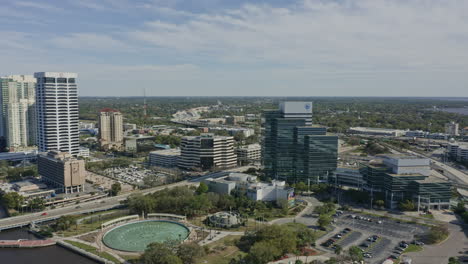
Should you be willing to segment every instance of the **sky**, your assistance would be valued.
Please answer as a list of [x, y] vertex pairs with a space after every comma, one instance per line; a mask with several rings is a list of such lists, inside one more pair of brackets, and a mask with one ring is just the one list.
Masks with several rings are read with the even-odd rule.
[[468, 97], [468, 0], [220, 0], [0, 0], [0, 75], [19, 74], [32, 74], [38, 71], [77, 72], [80, 96], [141, 96], [145, 89], [148, 96], [449, 96]]

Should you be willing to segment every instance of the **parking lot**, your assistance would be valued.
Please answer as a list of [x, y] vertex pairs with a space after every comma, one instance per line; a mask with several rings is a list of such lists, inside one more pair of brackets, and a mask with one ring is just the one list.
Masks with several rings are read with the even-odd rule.
[[335, 218], [336, 230], [318, 241], [320, 246], [328, 252], [333, 252], [335, 245], [339, 245], [345, 250], [352, 246], [359, 246], [366, 254], [366, 263], [381, 263], [390, 256], [399, 257], [400, 253], [403, 249], [398, 247], [401, 241], [405, 241], [409, 242], [414, 240], [416, 235], [420, 235], [427, 231], [427, 227], [415, 224], [403, 222], [386, 218], [355, 213], [345, 213]]

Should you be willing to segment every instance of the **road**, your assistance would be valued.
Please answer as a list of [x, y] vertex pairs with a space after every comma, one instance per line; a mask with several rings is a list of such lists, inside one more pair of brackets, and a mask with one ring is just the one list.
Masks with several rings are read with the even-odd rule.
[[468, 185], [468, 175], [461, 171], [457, 169], [443, 163], [437, 160], [415, 152], [413, 151], [407, 150], [408, 153], [421, 157], [427, 158], [431, 160], [431, 167], [436, 169], [440, 169], [444, 171], [443, 175], [447, 177], [452, 181], [459, 184]]
[[423, 251], [419, 252], [408, 253], [407, 255], [413, 260], [413, 263], [436, 264], [447, 264], [449, 257], [463, 256], [468, 249], [468, 240], [466, 234], [467, 231], [461, 226], [455, 223], [450, 223], [448, 227], [450, 231], [450, 235], [447, 240], [437, 245], [426, 245]]
[[43, 212], [36, 213], [0, 219], [0, 231], [6, 227], [19, 224], [24, 226], [35, 221], [43, 221], [48, 219], [52, 220], [63, 215], [78, 214], [115, 208], [120, 205], [120, 202], [128, 198], [132, 194], [138, 193], [143, 194], [153, 193], [168, 188], [172, 188], [178, 186], [195, 185], [199, 183], [193, 181], [182, 181], [176, 183], [153, 188], [124, 194], [117, 196], [104, 198], [99, 200], [87, 202], [61, 208], [52, 209], [47, 211], [47, 215], [41, 215]]
[[210, 173], [203, 176], [167, 185], [122, 194], [117, 196], [104, 198], [99, 200], [81, 203], [77, 205], [73, 205], [60, 208], [52, 209], [47, 211], [47, 215], [41, 215], [43, 212], [36, 213], [0, 219], [0, 230], [4, 229], [9, 226], [16, 225], [20, 225], [25, 226], [32, 222], [39, 221], [53, 220], [63, 215], [80, 214], [103, 210], [111, 209], [120, 205], [120, 202], [126, 200], [131, 194], [147, 194], [156, 192], [168, 188], [172, 188], [178, 186], [198, 185], [201, 180], [211, 177], [214, 178], [222, 176], [227, 172], [243, 172], [252, 166], [244, 166], [242, 167], [238, 167], [220, 172]]

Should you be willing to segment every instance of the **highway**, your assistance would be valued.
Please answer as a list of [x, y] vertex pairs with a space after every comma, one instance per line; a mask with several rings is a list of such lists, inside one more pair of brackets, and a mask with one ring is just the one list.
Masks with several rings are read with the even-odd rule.
[[[431, 168], [434, 169], [438, 170], [442, 170], [443, 172], [442, 174], [447, 177], [450, 181], [452, 181], [457, 188], [468, 189], [468, 175], [461, 171], [453, 167], [443, 163], [431, 157], [409, 150], [405, 150], [406, 152], [407, 153], [420, 157], [429, 159], [431, 164]], [[398, 151], [399, 151], [389, 144], [384, 144], [389, 148]]]
[[210, 173], [200, 177], [175, 183], [142, 190], [135, 191], [112, 197], [108, 197], [93, 201], [58, 208], [45, 211], [48, 215], [42, 215], [44, 212], [35, 213], [0, 219], [0, 230], [8, 229], [14, 226], [26, 226], [33, 222], [40, 222], [57, 219], [59, 217], [65, 215], [70, 215], [81, 214], [112, 209], [120, 206], [120, 202], [126, 200], [131, 194], [148, 194], [160, 191], [167, 188], [172, 188], [178, 186], [198, 185], [201, 180], [211, 177], [214, 178], [222, 176], [227, 172], [245, 171], [252, 166], [242, 166], [244, 167], [239, 167], [220, 172]]

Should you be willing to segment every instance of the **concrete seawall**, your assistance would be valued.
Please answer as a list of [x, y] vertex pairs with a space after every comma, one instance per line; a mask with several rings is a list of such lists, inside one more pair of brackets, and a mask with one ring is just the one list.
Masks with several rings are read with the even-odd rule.
[[21, 239], [17, 240], [0, 240], [0, 248], [35, 248], [42, 247], [51, 246], [56, 244], [56, 241], [50, 240], [24, 240]]
[[57, 241], [57, 245], [61, 246], [70, 250], [81, 255], [91, 259], [100, 263], [107, 264], [118, 264], [90, 253], [73, 245], [67, 243], [62, 241]]

